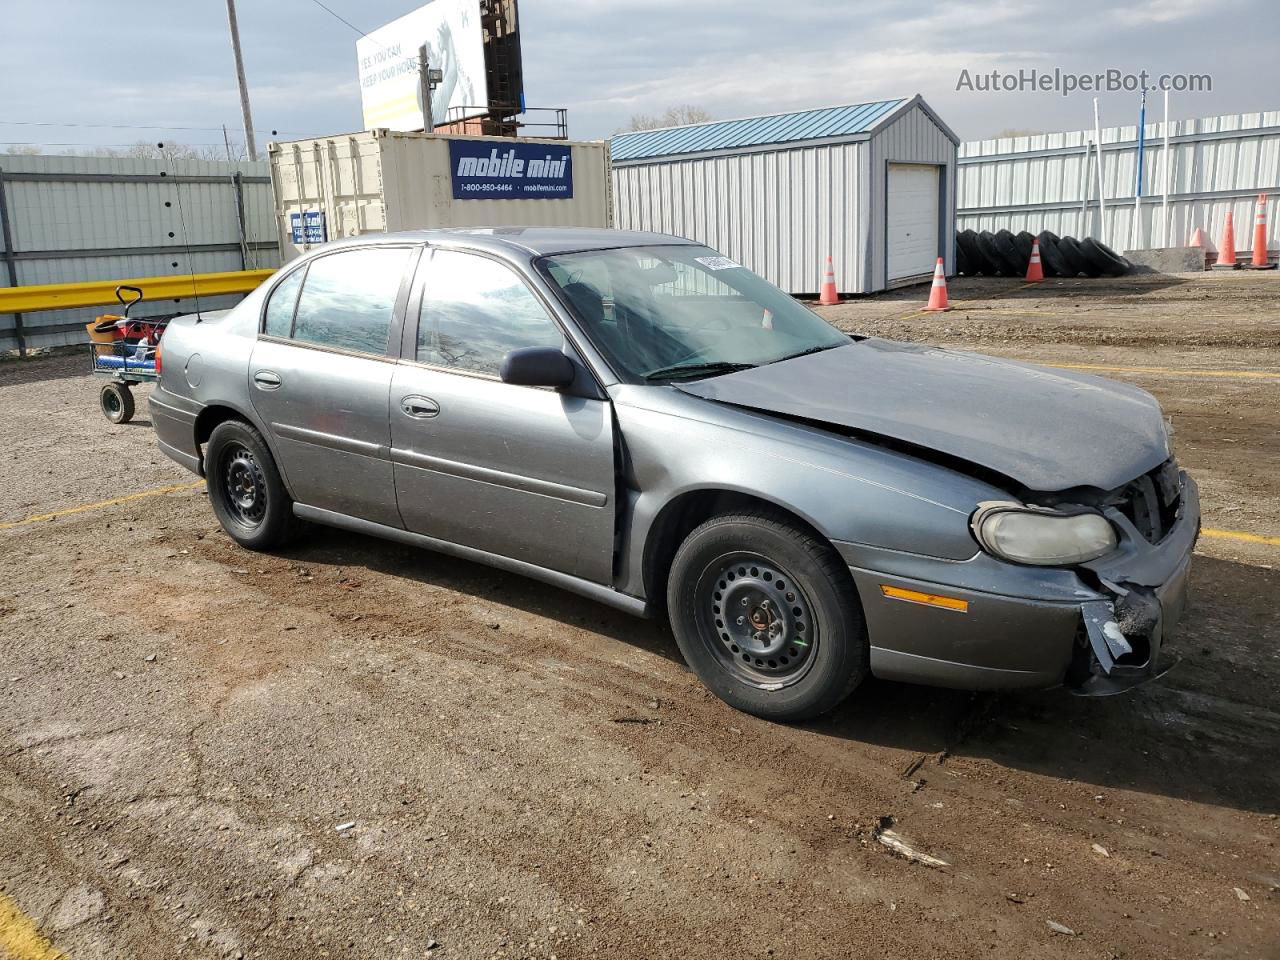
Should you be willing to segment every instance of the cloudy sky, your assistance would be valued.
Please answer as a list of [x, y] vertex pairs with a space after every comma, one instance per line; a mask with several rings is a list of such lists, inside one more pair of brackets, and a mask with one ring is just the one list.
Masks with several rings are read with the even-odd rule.
[[[1116, 2], [1029, 0], [911, 0], [892, 4], [811, 0], [520, 0], [527, 103], [568, 107], [573, 138], [607, 137], [634, 115], [689, 102], [725, 118], [922, 93], [963, 140], [992, 136], [1007, 129], [1042, 131], [1092, 126], [1092, 94], [956, 90], [964, 70], [973, 78], [993, 70], [1137, 71], [1212, 75], [1212, 92], [1174, 94], [1174, 117], [1280, 109], [1273, 77], [1280, 8], [1273, 0], [1139, 0]], [[0, 43], [4, 80], [0, 102], [0, 153], [10, 144], [40, 143], [51, 153], [164, 138], [195, 144], [221, 142], [220, 124], [238, 129], [240, 117], [223, 0], [6, 0]], [[239, 0], [240, 27], [259, 141], [347, 132], [361, 128], [354, 31], [311, 0]], [[323, 0], [335, 12], [366, 32], [416, 7], [416, 0]], [[1121, 93], [1102, 96], [1103, 126], [1136, 122], [1137, 94]]]

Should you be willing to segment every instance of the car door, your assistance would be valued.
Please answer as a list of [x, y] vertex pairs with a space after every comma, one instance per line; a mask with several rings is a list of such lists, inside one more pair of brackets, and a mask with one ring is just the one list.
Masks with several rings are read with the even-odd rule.
[[262, 331], [250, 359], [249, 386], [255, 409], [272, 434], [283, 471], [296, 499], [304, 504], [396, 527], [401, 525], [390, 458], [389, 395], [400, 340], [397, 320], [407, 299], [412, 263], [421, 247], [378, 245], [340, 250], [312, 259], [281, 281], [268, 297]]
[[613, 578], [615, 459], [612, 411], [608, 401], [552, 389], [505, 384], [497, 376], [505, 353], [520, 347], [555, 346], [573, 354], [547, 305], [508, 264], [477, 253], [440, 249], [425, 253], [406, 323], [405, 354], [395, 371], [391, 393], [391, 438], [396, 490], [405, 527], [422, 534], [606, 584]]

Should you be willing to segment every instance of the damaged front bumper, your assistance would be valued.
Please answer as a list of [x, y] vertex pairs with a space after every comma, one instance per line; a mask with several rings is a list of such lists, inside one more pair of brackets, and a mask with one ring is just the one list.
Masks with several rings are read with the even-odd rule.
[[1108, 597], [1081, 603], [1082, 622], [1075, 651], [1065, 682], [1071, 692], [1085, 696], [1105, 696], [1123, 692], [1167, 673], [1177, 662], [1162, 654], [1162, 646], [1178, 625], [1186, 604], [1191, 556], [1200, 532], [1200, 506], [1197, 485], [1186, 473], [1179, 475], [1180, 507], [1177, 521], [1161, 543], [1148, 544], [1123, 514], [1116, 510], [1107, 511], [1108, 518], [1122, 531], [1121, 547], [1114, 554], [1082, 566], [1096, 576]]
[[[1119, 511], [1106, 511], [1120, 533], [1118, 548], [1105, 557], [1070, 569], [1013, 565], [981, 552], [966, 561], [946, 561], [849, 542], [835, 542], [857, 585], [869, 636], [871, 673], [885, 679], [967, 689], [1012, 689], [1065, 685], [1076, 694], [1098, 696], [1119, 693], [1164, 674], [1169, 665], [1164, 648], [1185, 606], [1190, 561], [1200, 528], [1200, 503], [1194, 480], [1180, 473], [1178, 518], [1158, 544], [1147, 541]], [[911, 595], [948, 598], [948, 609], [900, 599]]]

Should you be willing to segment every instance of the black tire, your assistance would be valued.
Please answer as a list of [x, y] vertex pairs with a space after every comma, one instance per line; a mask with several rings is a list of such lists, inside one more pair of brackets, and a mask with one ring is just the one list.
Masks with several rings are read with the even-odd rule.
[[994, 246], [1003, 263], [1005, 275], [1020, 278], [1026, 277], [1027, 262], [1023, 261], [1015, 244], [1013, 234], [1007, 230], [1000, 230], [994, 236]]
[[957, 234], [957, 240], [954, 248], [955, 252], [954, 261], [956, 274], [963, 275], [972, 275], [973, 269], [965, 249], [960, 243]]
[[1083, 254], [1076, 240], [1071, 237], [1061, 237], [1057, 244], [1057, 248], [1063, 259], [1069, 271], [1067, 276], [1075, 277], [1083, 273], [1088, 273], [1090, 266]]
[[975, 240], [982, 262], [981, 271], [988, 276], [995, 276], [1002, 275], [1005, 269], [1003, 259], [996, 248], [994, 235], [987, 231], [983, 231], [975, 235]]
[[[1020, 260], [1027, 264], [1027, 269], [1029, 269], [1030, 259], [1033, 252], [1036, 237], [1027, 231], [1022, 231], [1013, 236], [1014, 246], [1018, 253]], [[1023, 270], [1023, 276], [1026, 277], [1026, 270]]]
[[293, 515], [293, 502], [286, 490], [268, 447], [258, 431], [244, 421], [228, 420], [215, 427], [205, 448], [206, 485], [211, 505], [224, 531], [240, 545], [251, 550], [264, 551], [285, 545], [297, 535], [303, 524]]
[[135, 403], [130, 387], [126, 384], [121, 384], [113, 381], [105, 384], [100, 391], [100, 408], [106, 419], [115, 424], [127, 423], [132, 419], [135, 413]]
[[1092, 238], [1085, 238], [1080, 244], [1081, 252], [1100, 273], [1109, 276], [1120, 276], [1125, 274], [1131, 266], [1128, 262], [1105, 244]]
[[972, 230], [965, 230], [957, 233], [957, 253], [963, 255], [963, 261], [967, 269], [958, 267], [962, 273], [970, 276], [985, 272], [987, 262], [978, 247], [976, 233]]
[[1046, 230], [1041, 232], [1038, 237], [1042, 266], [1046, 276], [1066, 276], [1070, 275], [1064, 259], [1058, 249], [1058, 237], [1050, 231]]
[[[688, 664], [710, 690], [734, 708], [766, 719], [788, 722], [811, 718], [835, 708], [867, 676], [868, 646], [864, 618], [849, 572], [829, 544], [792, 522], [766, 512], [715, 517], [696, 528], [678, 549], [670, 572], [667, 601], [673, 634]], [[741, 612], [729, 617], [730, 604]]]

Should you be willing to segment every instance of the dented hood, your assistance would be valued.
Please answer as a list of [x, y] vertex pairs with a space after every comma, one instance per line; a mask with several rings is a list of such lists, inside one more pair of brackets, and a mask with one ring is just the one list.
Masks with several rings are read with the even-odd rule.
[[1170, 454], [1159, 404], [1149, 393], [1133, 386], [1071, 371], [1050, 369], [982, 355], [872, 338], [842, 347], [721, 376], [675, 385], [683, 392], [710, 400], [850, 429], [926, 448], [993, 470], [1034, 491], [1053, 492], [1082, 486], [1111, 490], [1160, 465]]

